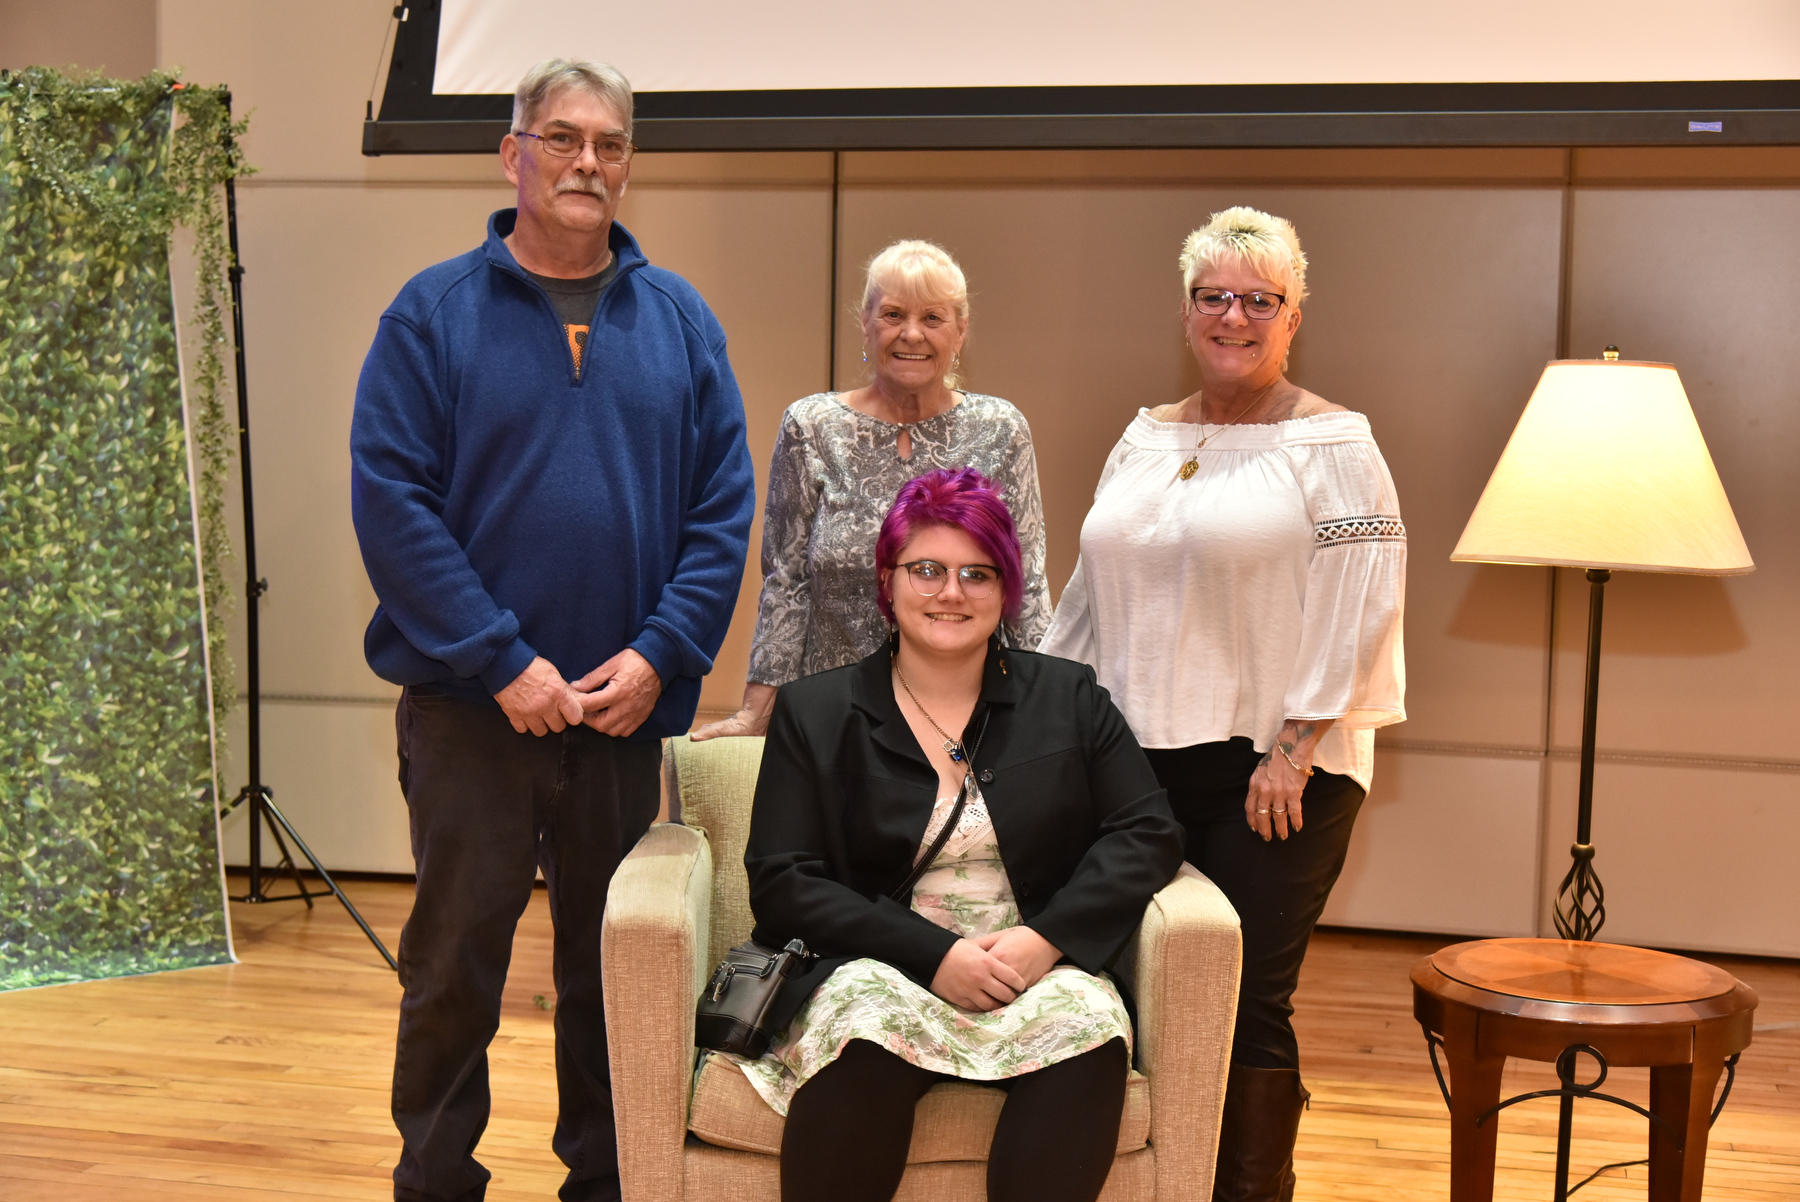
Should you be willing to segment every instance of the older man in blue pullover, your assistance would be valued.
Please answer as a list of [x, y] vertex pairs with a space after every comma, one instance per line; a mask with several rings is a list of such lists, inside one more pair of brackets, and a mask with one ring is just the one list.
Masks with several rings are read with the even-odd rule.
[[620, 1198], [602, 994], [600, 923], [610, 877], [658, 811], [659, 738], [686, 730], [733, 611], [755, 502], [742, 405], [718, 322], [690, 284], [650, 264], [614, 217], [630, 174], [632, 99], [628, 83], [612, 68], [556, 60], [533, 69], [520, 84], [501, 159], [519, 203], [492, 216], [484, 246], [416, 275], [383, 315], [359, 383], [352, 433], [353, 513], [364, 560], [380, 603], [364, 637], [368, 662], [381, 677], [406, 687], [397, 714], [400, 779], [410, 810], [418, 894], [401, 940], [402, 1000], [392, 1104], [404, 1147], [394, 1174], [396, 1200], [481, 1200], [490, 1174], [472, 1155], [489, 1115], [486, 1051], [497, 1024], [514, 929], [542, 868], [555, 927], [557, 1123], [552, 1145], [570, 1170], [559, 1195], [566, 1202]]

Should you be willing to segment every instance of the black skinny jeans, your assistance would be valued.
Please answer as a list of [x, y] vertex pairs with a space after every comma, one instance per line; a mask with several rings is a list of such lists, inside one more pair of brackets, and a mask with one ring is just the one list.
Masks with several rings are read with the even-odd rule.
[[[938, 1081], [954, 1079], [918, 1067], [871, 1042], [853, 1038], [837, 1059], [806, 1082], [794, 1095], [786, 1121], [781, 1152], [781, 1202], [889, 1202], [901, 1183], [911, 1139], [916, 1102]], [[1084, 1054], [1020, 1076], [987, 1083], [1008, 1091], [986, 1164], [988, 1202], [1094, 1202], [1104, 1185], [1115, 1155], [1128, 1074], [1124, 1041], [1115, 1039]]]
[[1316, 769], [1302, 796], [1302, 829], [1284, 841], [1276, 837], [1266, 842], [1246, 822], [1245, 805], [1249, 780], [1261, 758], [1247, 737], [1174, 749], [1145, 749], [1187, 838], [1186, 859], [1220, 888], [1240, 916], [1243, 962], [1231, 1063], [1257, 1068], [1299, 1069], [1298, 1047], [1291, 1023], [1293, 995], [1310, 936], [1344, 863], [1355, 818], [1365, 792], [1352, 778]]
[[617, 1202], [620, 1192], [601, 976], [601, 926], [608, 885], [618, 864], [654, 819], [659, 805], [659, 744], [616, 739], [581, 726], [541, 737], [516, 733], [500, 709], [408, 687], [396, 711], [401, 784], [408, 803], [417, 875], [416, 903], [402, 933], [399, 958], [403, 989], [391, 1108], [404, 1145], [393, 1179], [397, 1202], [480, 1202], [491, 1174], [472, 1155], [490, 1116], [487, 1048], [497, 1028], [514, 932], [531, 895], [537, 870], [544, 871], [554, 927], [555, 1059], [560, 1108], [552, 1147], [570, 1170], [558, 1196], [566, 1202]]

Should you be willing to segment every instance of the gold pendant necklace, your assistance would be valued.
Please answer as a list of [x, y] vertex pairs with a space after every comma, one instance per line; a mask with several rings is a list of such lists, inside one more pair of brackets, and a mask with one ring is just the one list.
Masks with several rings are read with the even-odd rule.
[[1193, 450], [1187, 461], [1183, 463], [1178, 473], [1178, 477], [1182, 482], [1190, 479], [1199, 471], [1198, 454], [1211, 440], [1226, 429], [1236, 425], [1267, 393], [1269, 389], [1265, 389], [1251, 400], [1232, 420], [1221, 426], [1210, 435], [1204, 434], [1205, 422], [1198, 423], [1200, 432]]

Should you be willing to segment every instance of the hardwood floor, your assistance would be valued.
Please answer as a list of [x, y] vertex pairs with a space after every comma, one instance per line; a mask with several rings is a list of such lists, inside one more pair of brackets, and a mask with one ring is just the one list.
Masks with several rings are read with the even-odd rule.
[[[232, 907], [241, 965], [0, 995], [0, 1198], [7, 1202], [311, 1198], [376, 1200], [386, 1197], [398, 1146], [386, 1108], [399, 987], [337, 903], [326, 899], [310, 914], [297, 903]], [[1407, 970], [1444, 940], [1353, 932], [1321, 932], [1315, 939], [1296, 1005], [1306, 1076], [1315, 1100], [1301, 1127], [1299, 1197], [1305, 1201], [1443, 1198], [1447, 1193], [1448, 1120], [1411, 1013]], [[1800, 1198], [1800, 962], [1708, 957], [1760, 990], [1759, 1027], [1769, 1027], [1745, 1055], [1732, 1099], [1713, 1134], [1706, 1187], [1709, 1200]], [[562, 1171], [548, 1147], [554, 1112], [547, 908], [541, 890], [521, 926], [500, 1031], [491, 1053], [495, 1112], [478, 1154], [496, 1175], [488, 1195], [495, 1202], [553, 1199]], [[1556, 1104], [1545, 1100], [1517, 1106], [1504, 1114], [1497, 1198], [1536, 1200], [1550, 1196]], [[1577, 1172], [1643, 1156], [1644, 1121], [1622, 1110], [1591, 1102], [1577, 1107]], [[412, 896], [406, 884], [363, 880], [346, 889], [392, 948]], [[1643, 1169], [1610, 1172], [1582, 1191], [1583, 1202], [1644, 1197]], [[1548, 1066], [1518, 1065], [1508, 1071], [1508, 1092], [1554, 1084]], [[1607, 1085], [1640, 1102], [1647, 1090], [1647, 1072], [1621, 1069]]]

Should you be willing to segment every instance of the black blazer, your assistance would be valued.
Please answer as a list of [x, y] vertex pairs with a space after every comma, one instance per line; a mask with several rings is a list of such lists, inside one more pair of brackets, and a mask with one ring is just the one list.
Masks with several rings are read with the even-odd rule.
[[[797, 936], [824, 959], [786, 989], [776, 1017], [782, 1024], [835, 968], [855, 957], [879, 958], [927, 988], [957, 936], [888, 896], [908, 876], [935, 803], [940, 780], [895, 702], [888, 645], [857, 664], [794, 681], [778, 693], [762, 758], [745, 858], [757, 942], [778, 947]], [[1144, 753], [1090, 667], [1073, 661], [1009, 649], [993, 649], [965, 741], [988, 724], [973, 762], [1022, 919], [1080, 968], [1096, 974], [1111, 963], [1139, 923], [1149, 899], [1173, 878], [1182, 860], [1184, 837]]]

